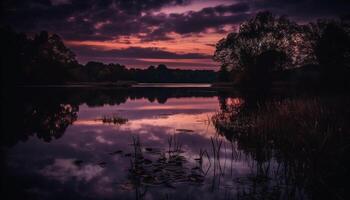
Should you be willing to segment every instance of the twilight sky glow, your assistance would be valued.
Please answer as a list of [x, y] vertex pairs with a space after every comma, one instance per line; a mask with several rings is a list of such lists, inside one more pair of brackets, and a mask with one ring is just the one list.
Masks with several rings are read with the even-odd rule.
[[37, 32], [43, 30], [59, 34], [64, 40], [67, 46], [77, 54], [78, 61], [82, 63], [92, 60], [108, 63], [112, 62], [119, 63], [132, 67], [146, 67], [163, 63], [173, 68], [206, 69], [217, 69], [217, 64], [210, 60], [214, 50], [214, 44], [228, 33], [235, 30], [241, 22], [254, 15], [259, 11], [268, 10], [276, 14], [287, 15], [292, 19], [302, 23], [308, 22], [320, 18], [329, 18], [349, 14], [350, 6], [349, 1], [343, 0], [249, 0], [99, 0], [3, 0], [1, 4], [2, 10], [2, 24], [10, 24], [15, 30], [27, 32]]

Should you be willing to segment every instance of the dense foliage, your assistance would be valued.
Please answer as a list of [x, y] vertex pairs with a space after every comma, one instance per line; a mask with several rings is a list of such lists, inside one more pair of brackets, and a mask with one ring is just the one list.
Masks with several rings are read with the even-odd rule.
[[208, 82], [212, 82], [216, 80], [216, 72], [209, 70], [191, 70], [169, 69], [165, 65], [161, 64], [156, 67], [155, 66], [151, 66], [146, 69], [137, 69], [133, 68], [129, 69], [122, 65], [118, 64], [106, 64], [99, 62], [88, 62], [86, 65], [81, 67], [81, 69], [77, 75], [76, 80], [95, 82], [126, 80], [130, 80], [140, 82], [154, 82], [158, 83], [163, 82], [186, 82], [193, 83]]
[[52, 82], [59, 83], [69, 79], [68, 69], [78, 65], [73, 52], [66, 48], [59, 36], [55, 34], [50, 35], [44, 31], [36, 35], [32, 39], [24, 34], [19, 34], [8, 28], [1, 28], [0, 34], [2, 47], [4, 50], [1, 55], [2, 75], [2, 79], [4, 82], [9, 84], [13, 83], [17, 84], [26, 83], [43, 83]]
[[274, 58], [272, 62], [276, 62], [274, 66], [270, 66], [277, 68], [288, 67], [295, 64], [295, 60], [293, 57], [297, 51], [294, 37], [298, 35], [300, 31], [298, 25], [284, 17], [276, 17], [268, 12], [256, 14], [256, 17], [245, 22], [241, 25], [238, 33], [234, 32], [229, 34], [226, 38], [219, 41], [216, 46], [216, 51], [213, 59], [220, 62], [224, 65], [243, 70], [248, 70], [258, 64], [259, 59], [263, 59], [264, 56], [270, 56]]
[[[261, 12], [251, 19], [241, 24], [238, 32], [233, 32], [216, 44], [216, 50], [214, 54], [214, 60], [222, 63], [222, 70], [232, 71], [233, 74], [244, 74], [241, 82], [246, 83], [252, 83], [256, 85], [260, 85], [272, 81], [272, 73], [282, 71], [291, 70], [311, 64], [319, 66], [318, 70], [322, 74], [323, 78], [331, 74], [338, 79], [340, 74], [348, 74], [350, 66], [350, 42], [349, 20], [344, 19], [340, 20], [320, 20], [316, 23], [312, 23], [304, 25], [300, 25], [283, 16], [276, 16], [269, 12]], [[342, 80], [347, 79], [343, 76]]]

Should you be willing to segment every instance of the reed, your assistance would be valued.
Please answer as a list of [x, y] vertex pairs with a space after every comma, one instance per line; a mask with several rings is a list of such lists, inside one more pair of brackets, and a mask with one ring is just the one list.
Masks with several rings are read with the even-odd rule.
[[[274, 178], [286, 185], [284, 190], [288, 191], [293, 188], [307, 188], [309, 193], [313, 198], [320, 197], [339, 198], [340, 199], [346, 195], [344, 183], [350, 175], [349, 171], [350, 135], [350, 114], [349, 110], [350, 102], [348, 97], [307, 97], [295, 97], [284, 99], [271, 99], [257, 103], [251, 107], [243, 107], [249, 105], [243, 105], [240, 107], [229, 108], [227, 112], [220, 112], [213, 116], [212, 121], [217, 131], [228, 139], [234, 141], [238, 146], [238, 150], [251, 157], [255, 162], [252, 163], [251, 167], [256, 169], [256, 175], [255, 180], [263, 180], [260, 178]], [[272, 170], [271, 162], [277, 162], [278, 167]], [[214, 141], [212, 145], [214, 148]]]

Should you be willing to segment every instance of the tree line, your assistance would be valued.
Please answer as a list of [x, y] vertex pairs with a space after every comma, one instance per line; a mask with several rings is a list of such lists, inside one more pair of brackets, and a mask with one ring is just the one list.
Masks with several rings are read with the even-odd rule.
[[348, 77], [350, 73], [350, 16], [331, 20], [321, 19], [316, 22], [305, 24], [299, 24], [283, 16], [277, 16], [269, 12], [260, 12], [254, 17], [244, 22], [239, 27], [239, 31], [231, 33], [217, 43], [213, 59], [222, 64], [218, 73], [211, 70], [189, 70], [169, 69], [165, 65], [151, 66], [145, 69], [128, 68], [123, 65], [116, 63], [105, 64], [100, 62], [92, 61], [84, 65], [78, 63], [76, 56], [70, 49], [65, 46], [62, 40], [57, 34], [53, 34], [43, 31], [33, 36], [29, 36], [23, 33], [18, 33], [7, 27], [0, 27], [0, 33], [3, 51], [1, 62], [3, 84], [13, 85], [18, 84], [60, 84], [70, 82], [112, 82], [122, 80], [145, 82], [213, 82], [217, 80], [224, 82], [232, 82], [236, 85], [242, 86], [265, 87], [277, 82], [300, 83], [320, 83], [328, 85], [337, 84], [349, 85]]
[[128, 68], [126, 66], [116, 63], [105, 64], [105, 63], [93, 61], [89, 62], [84, 65], [78, 63], [76, 56], [70, 49], [65, 46], [61, 38], [56, 34], [50, 34], [45, 30], [33, 36], [29, 36], [23, 33], [17, 33], [9, 27], [0, 27], [0, 33], [3, 52], [1, 55], [1, 65], [3, 85], [48, 84], [62, 84], [70, 82], [105, 82], [126, 81], [149, 82], [190, 82], [194, 83], [207, 82], [212, 82], [216, 80], [216, 72], [212, 70], [189, 70], [171, 69], [163, 64], [156, 66], [150, 66], [146, 69]]
[[269, 12], [260, 12], [254, 17], [241, 24], [238, 31], [230, 33], [216, 44], [216, 49], [213, 59], [221, 64], [221, 68], [219, 72], [220, 81], [231, 81], [238, 85], [251, 86], [265, 86], [271, 84], [274, 80], [291, 81], [294, 79], [317, 79], [318, 82], [327, 82], [327, 84], [338, 82], [343, 83], [347, 82], [350, 68], [350, 29], [349, 16], [338, 19], [323, 19], [307, 24], [298, 24], [284, 16], [277, 16]]
[[165, 82], [176, 83], [182, 83], [186, 82], [191, 83], [201, 83], [212, 82], [216, 80], [216, 73], [212, 70], [191, 70], [169, 69], [165, 64], [160, 64], [157, 66], [150, 66], [145, 69], [131, 68], [129, 69], [122, 65], [118, 64], [106, 64], [99, 62], [91, 61], [86, 64], [79, 69], [75, 75], [79, 76], [79, 80], [94, 82], [106, 81], [110, 81], [129, 80], [140, 82], [150, 82], [161, 83]]

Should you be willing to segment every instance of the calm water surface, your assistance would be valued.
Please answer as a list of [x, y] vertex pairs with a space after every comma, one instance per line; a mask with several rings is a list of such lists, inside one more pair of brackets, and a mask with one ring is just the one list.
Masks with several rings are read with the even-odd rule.
[[[117, 91], [103, 90], [83, 91], [59, 89], [49, 92], [45, 89], [24, 94], [12, 102], [18, 106], [8, 118], [13, 117], [6, 127], [8, 132], [3, 149], [4, 153], [3, 184], [3, 192], [12, 199], [16, 198], [33, 199], [205, 199], [253, 199], [268, 198], [283, 199], [288, 196], [288, 191], [293, 190], [300, 199], [309, 199], [304, 188], [290, 188], [288, 183], [280, 181], [277, 175], [280, 166], [274, 157], [258, 164], [257, 159], [246, 151], [239, 142], [219, 133], [212, 120], [213, 116], [219, 113], [224, 114], [227, 106], [238, 109], [247, 101], [240, 96], [224, 94], [206, 89], [141, 89]], [[262, 177], [260, 170], [265, 171]]]
[[134, 87], [144, 87], [151, 88], [149, 87], [156, 88], [208, 88], [212, 85], [210, 84], [202, 84], [184, 83], [179, 83], [173, 84], [175, 83], [140, 83], [133, 86]]

